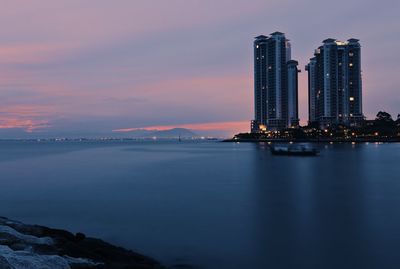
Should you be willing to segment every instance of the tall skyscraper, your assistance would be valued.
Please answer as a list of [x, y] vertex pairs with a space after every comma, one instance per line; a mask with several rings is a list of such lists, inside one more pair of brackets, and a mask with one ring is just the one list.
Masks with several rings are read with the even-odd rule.
[[364, 118], [362, 110], [362, 89], [361, 66], [361, 47], [357, 39], [350, 39], [346, 42], [338, 41], [334, 39], [326, 39], [320, 47], [315, 50], [314, 56], [306, 67], [308, 74], [309, 102], [309, 123], [317, 123], [322, 126], [328, 126], [334, 124], [356, 125], [361, 122]]
[[254, 89], [255, 117], [252, 123], [252, 132], [257, 132], [267, 130], [274, 130], [297, 126], [299, 121], [298, 118], [298, 100], [297, 96], [298, 86], [297, 80], [298, 72], [296, 61], [291, 61], [291, 45], [283, 33], [275, 32], [268, 36], [261, 35], [255, 38], [254, 45]]

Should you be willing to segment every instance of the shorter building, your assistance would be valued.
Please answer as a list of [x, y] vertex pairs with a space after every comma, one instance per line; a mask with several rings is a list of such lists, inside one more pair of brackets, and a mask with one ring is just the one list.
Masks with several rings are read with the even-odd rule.
[[287, 126], [290, 128], [295, 128], [299, 126], [298, 102], [298, 74], [300, 71], [298, 68], [298, 62], [294, 60], [291, 60], [287, 62], [288, 85], [288, 119]]
[[323, 41], [323, 45], [315, 50], [314, 56], [306, 67], [308, 74], [309, 114], [309, 124], [317, 123], [321, 126], [326, 126], [342, 124], [349, 126], [355, 126], [360, 124], [364, 119], [362, 108], [362, 88], [361, 65], [361, 47], [358, 39], [350, 39], [344, 42], [329, 38]]

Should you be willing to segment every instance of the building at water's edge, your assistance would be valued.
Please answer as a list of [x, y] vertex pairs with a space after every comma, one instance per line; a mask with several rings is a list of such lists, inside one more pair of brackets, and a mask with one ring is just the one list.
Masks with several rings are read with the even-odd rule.
[[359, 125], [364, 119], [362, 107], [362, 84], [361, 61], [361, 47], [358, 39], [350, 39], [344, 42], [333, 39], [326, 39], [320, 47], [315, 50], [314, 56], [306, 66], [308, 73], [309, 117], [309, 124], [314, 124], [323, 127], [340, 124], [351, 126]]
[[254, 119], [251, 124], [251, 132], [260, 132], [268, 130], [279, 130], [287, 128], [296, 127], [299, 125], [298, 109], [298, 62], [291, 59], [291, 44], [284, 34], [279, 32], [275, 32], [268, 36], [260, 35], [255, 38], [254, 44]]

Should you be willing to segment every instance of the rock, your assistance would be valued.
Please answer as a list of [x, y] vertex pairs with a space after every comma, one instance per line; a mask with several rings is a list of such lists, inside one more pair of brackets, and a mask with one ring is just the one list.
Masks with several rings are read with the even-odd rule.
[[5, 269], [14, 269], [9, 263], [6, 258], [5, 258], [1, 256], [0, 257], [0, 268]]
[[156, 261], [148, 257], [142, 255], [107, 243], [101, 240], [87, 237], [82, 233], [73, 234], [67, 231], [61, 230], [35, 225], [27, 225], [20, 222], [12, 221], [0, 216], [0, 268], [3, 269], [160, 269], [164, 268]]
[[0, 246], [0, 255], [1, 259], [5, 264], [7, 266], [14, 269], [71, 269], [67, 261], [63, 258], [59, 256], [55, 255], [40, 255], [27, 251], [15, 251], [6, 246]]
[[77, 233], [75, 236], [75, 237], [77, 241], [81, 241], [85, 239], [86, 238], [85, 234], [81, 233]]

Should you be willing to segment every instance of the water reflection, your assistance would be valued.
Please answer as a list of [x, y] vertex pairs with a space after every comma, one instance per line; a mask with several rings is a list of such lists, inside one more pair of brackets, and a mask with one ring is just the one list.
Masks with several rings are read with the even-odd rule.
[[400, 194], [400, 181], [398, 163], [400, 152], [400, 144], [329, 144], [320, 146], [321, 155], [317, 157], [291, 157], [270, 155], [268, 144], [226, 143], [175, 143], [77, 144], [13, 145], [0, 143], [3, 149], [0, 153], [1, 188], [0, 193], [0, 209], [3, 215], [24, 221], [84, 232], [142, 252], [161, 260], [168, 265], [177, 263], [192, 264], [211, 269], [319, 268], [398, 268], [400, 261], [396, 251], [400, 248]]

